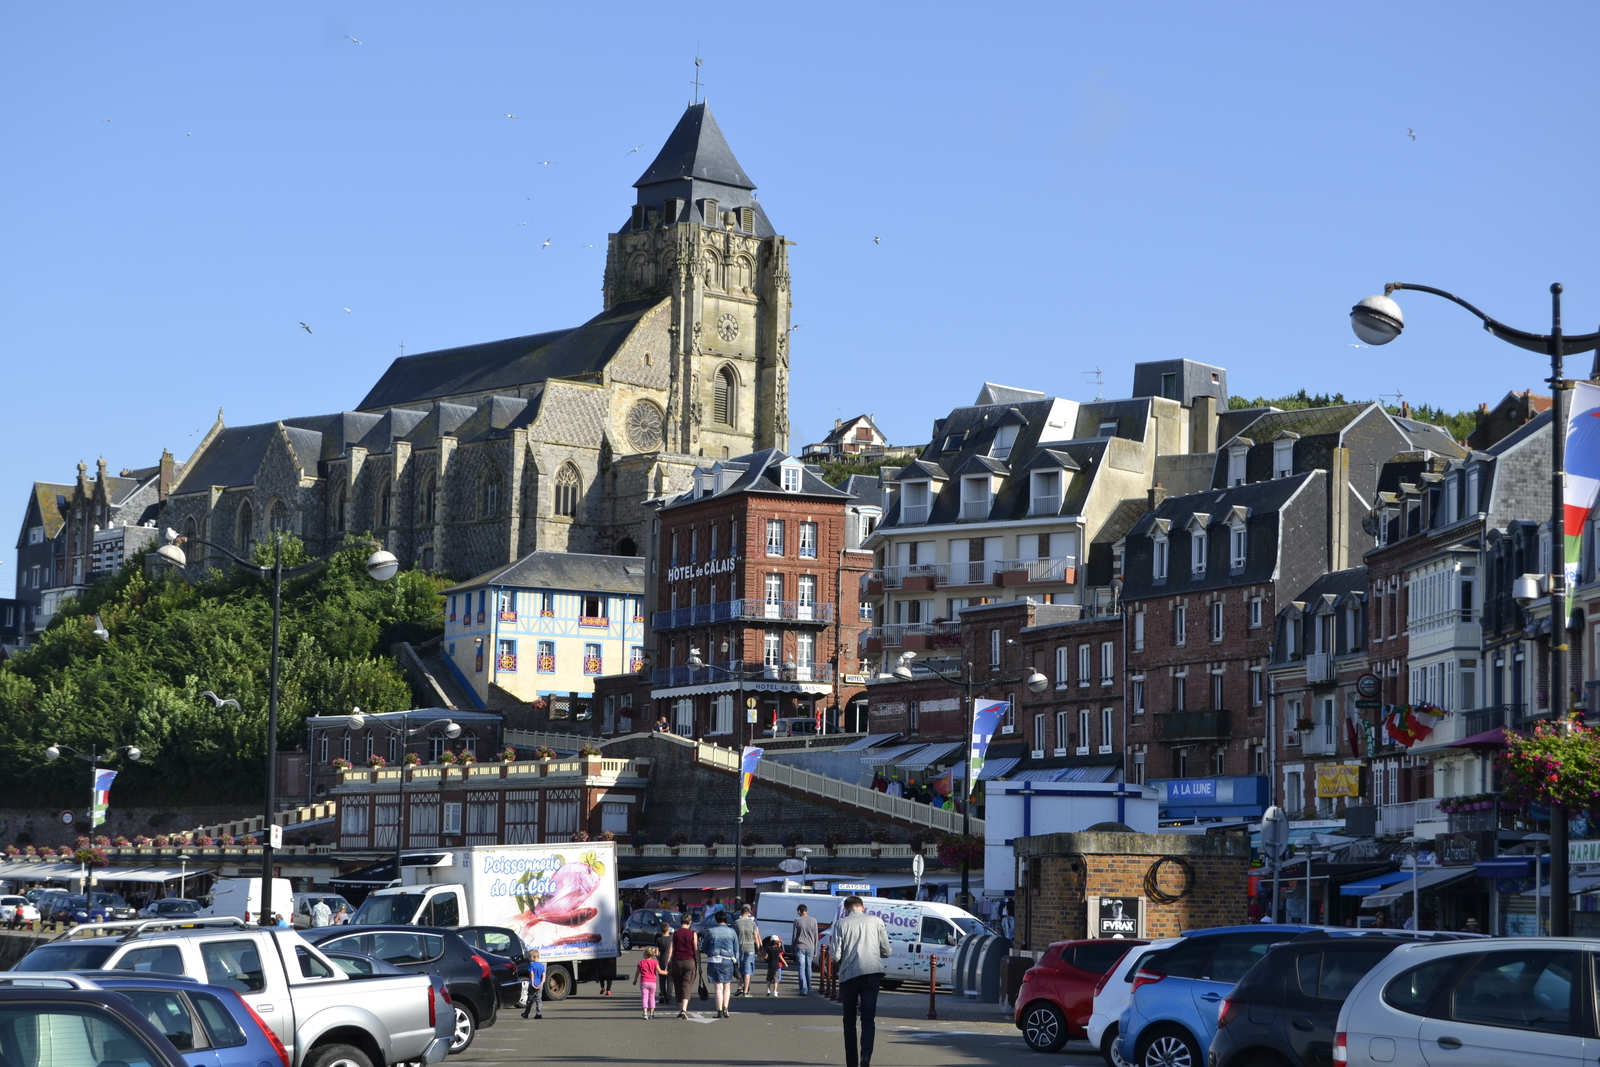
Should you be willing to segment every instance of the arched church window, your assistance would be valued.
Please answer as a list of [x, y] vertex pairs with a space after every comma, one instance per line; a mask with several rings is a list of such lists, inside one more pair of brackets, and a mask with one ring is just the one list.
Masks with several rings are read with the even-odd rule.
[[254, 525], [253, 510], [249, 501], [244, 499], [240, 505], [236, 518], [236, 522], [234, 543], [236, 550], [242, 554], [247, 553], [251, 548], [254, 542]]
[[554, 514], [574, 519], [578, 517], [578, 507], [581, 494], [581, 480], [577, 469], [570, 463], [565, 463], [559, 471], [556, 478], [554, 490]]
[[420, 505], [420, 519], [425, 523], [433, 523], [436, 519], [437, 476], [430, 476], [422, 491]]
[[288, 514], [286, 506], [281, 500], [275, 500], [269, 505], [268, 524], [268, 529], [272, 534], [290, 533]]
[[379, 489], [376, 505], [376, 524], [379, 529], [386, 529], [391, 525], [392, 505], [392, 485], [388, 479], [383, 479]]
[[713, 419], [715, 423], [732, 427], [736, 425], [737, 403], [737, 385], [732, 368], [725, 365], [717, 371], [713, 386]]
[[480, 490], [480, 510], [479, 517], [485, 519], [497, 517], [501, 512], [502, 488], [501, 475], [497, 469], [492, 469], [484, 475]]
[[341, 483], [336, 487], [331, 508], [331, 525], [336, 532], [343, 533], [346, 528], [346, 517], [347, 493], [346, 487]]

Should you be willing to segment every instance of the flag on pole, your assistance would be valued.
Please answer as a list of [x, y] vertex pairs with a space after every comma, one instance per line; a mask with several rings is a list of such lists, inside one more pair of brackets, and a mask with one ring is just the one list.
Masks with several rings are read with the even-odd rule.
[[106, 813], [109, 807], [109, 792], [118, 771], [95, 768], [94, 773], [91, 818], [91, 827], [98, 827], [106, 821]]
[[1573, 385], [1566, 428], [1566, 450], [1563, 495], [1565, 534], [1562, 548], [1566, 595], [1565, 618], [1570, 621], [1579, 572], [1583, 532], [1600, 491], [1600, 387], [1588, 382], [1578, 382]]
[[758, 764], [763, 755], [763, 748], [747, 745], [741, 752], [740, 807], [740, 815], [748, 815], [747, 797]]
[[975, 783], [983, 765], [986, 751], [992, 738], [1010, 705], [1008, 701], [974, 701], [974, 727], [971, 739], [966, 784], [966, 795], [970, 798], [975, 788]]

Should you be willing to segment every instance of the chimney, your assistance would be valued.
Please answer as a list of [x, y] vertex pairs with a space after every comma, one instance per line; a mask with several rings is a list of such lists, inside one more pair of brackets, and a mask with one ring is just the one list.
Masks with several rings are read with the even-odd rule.
[[834, 430], [837, 431], [842, 427], [842, 420], [836, 417], [834, 424]]
[[174, 486], [175, 478], [175, 466], [174, 459], [169, 450], [164, 449], [160, 460], [158, 482], [158, 498], [159, 502], [165, 502]]
[[1401, 405], [1401, 413], [1402, 417], [1410, 418], [1409, 402], [1402, 400]]
[[1159, 507], [1167, 497], [1167, 492], [1160, 483], [1156, 483], [1147, 493], [1149, 508], [1153, 511]]
[[1190, 411], [1190, 453], [1195, 454], [1205, 454], [1215, 452], [1217, 448], [1217, 397], [1208, 395], [1194, 397]]

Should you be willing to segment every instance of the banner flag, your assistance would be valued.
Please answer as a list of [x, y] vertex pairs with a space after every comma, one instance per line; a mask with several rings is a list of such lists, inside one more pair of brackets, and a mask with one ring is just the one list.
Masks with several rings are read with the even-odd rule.
[[1600, 492], [1600, 386], [1586, 382], [1576, 382], [1572, 389], [1566, 428], [1566, 451], [1563, 496], [1565, 532], [1563, 561], [1566, 595], [1565, 618], [1570, 626], [1575, 591], [1579, 583], [1582, 535]]
[[741, 816], [748, 814], [747, 796], [754, 777], [755, 772], [764, 752], [763, 748], [752, 746], [746, 746], [741, 752], [740, 805], [740, 812]]
[[117, 771], [96, 768], [94, 772], [91, 814], [91, 827], [98, 827], [106, 821], [106, 814], [109, 807], [109, 794], [112, 784], [118, 773]]
[[990, 701], [974, 700], [974, 727], [971, 739], [966, 786], [966, 795], [970, 798], [975, 788], [975, 784], [984, 762], [985, 753], [993, 736], [1010, 707], [1009, 701]]

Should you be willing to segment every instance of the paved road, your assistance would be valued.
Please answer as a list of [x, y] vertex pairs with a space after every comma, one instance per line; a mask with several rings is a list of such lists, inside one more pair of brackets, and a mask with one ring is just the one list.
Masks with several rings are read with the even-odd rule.
[[[524, 1064], [531, 1060], [559, 1063], [637, 1065], [688, 1064], [697, 1067], [775, 1067], [791, 1065], [836, 1065], [844, 1063], [839, 1005], [820, 997], [800, 998], [789, 987], [780, 998], [735, 998], [732, 1018], [719, 1021], [695, 999], [689, 1020], [677, 1020], [674, 1012], [660, 1011], [653, 1022], [641, 1019], [637, 987], [618, 982], [611, 998], [597, 997], [586, 984], [581, 995], [547, 1006], [543, 1021], [524, 1020], [514, 1011], [502, 1011], [495, 1026], [481, 1032], [470, 1051], [450, 1059], [448, 1066]], [[1084, 1042], [1075, 1042], [1057, 1055], [1036, 1054], [1027, 1049], [1015, 1027], [999, 1009], [984, 1009], [941, 996], [940, 1021], [927, 1021], [927, 993], [887, 992], [880, 997], [874, 1067], [931, 1067], [935, 1065], [1016, 1065], [1020, 1067], [1087, 1067], [1104, 1063]]]

